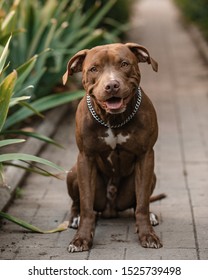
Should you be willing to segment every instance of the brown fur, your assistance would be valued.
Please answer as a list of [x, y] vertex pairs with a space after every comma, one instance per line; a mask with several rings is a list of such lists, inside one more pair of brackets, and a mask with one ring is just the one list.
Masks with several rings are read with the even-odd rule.
[[[162, 244], [154, 231], [150, 222], [149, 204], [151, 195], [155, 187], [156, 179], [154, 172], [154, 152], [153, 147], [158, 137], [158, 127], [155, 109], [146, 94], [142, 90], [142, 102], [135, 116], [130, 121], [120, 128], [107, 128], [96, 121], [92, 116], [88, 108], [85, 95], [79, 104], [76, 115], [76, 138], [79, 151], [77, 162], [68, 175], [67, 180], [68, 190], [73, 202], [71, 214], [71, 222], [80, 214], [80, 223], [75, 225], [78, 229], [69, 246], [69, 252], [88, 250], [92, 245], [95, 223], [95, 212], [101, 212], [104, 217], [116, 217], [118, 212], [134, 207], [135, 209], [136, 226], [140, 242], [143, 247], [160, 248]], [[68, 76], [81, 71], [83, 76], [82, 81], [87, 94], [91, 95], [91, 103], [98, 116], [105, 122], [112, 126], [120, 123], [128, 117], [134, 109], [137, 97], [136, 93], [141, 77], [138, 62], [146, 62], [152, 65], [153, 70], [157, 72], [157, 62], [151, 58], [147, 49], [142, 46], [132, 43], [126, 44], [114, 44], [99, 46], [89, 50], [83, 50], [74, 55], [68, 63], [67, 70], [63, 78], [65, 84]]]

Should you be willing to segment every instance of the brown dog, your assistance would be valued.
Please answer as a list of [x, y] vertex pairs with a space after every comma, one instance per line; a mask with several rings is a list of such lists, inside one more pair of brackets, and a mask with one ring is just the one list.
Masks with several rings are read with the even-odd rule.
[[78, 229], [68, 248], [69, 252], [88, 250], [92, 245], [95, 223], [95, 211], [102, 213], [102, 217], [116, 217], [118, 212], [134, 207], [138, 236], [142, 246], [150, 248], [159, 248], [163, 246], [151, 226], [159, 223], [153, 218], [150, 222], [149, 202], [156, 183], [156, 177], [154, 173], [154, 154], [153, 147], [158, 137], [158, 128], [155, 110], [151, 102], [145, 93], [139, 87], [141, 77], [138, 62], [148, 62], [156, 72], [158, 68], [157, 63], [151, 58], [147, 49], [140, 45], [132, 43], [125, 44], [111, 44], [83, 50], [74, 55], [68, 63], [67, 70], [63, 78], [64, 85], [69, 75], [82, 71], [82, 80], [86, 93], [78, 107], [76, 115], [76, 137], [79, 153], [76, 165], [69, 172], [67, 177], [68, 191], [73, 201], [71, 212], [71, 227]]

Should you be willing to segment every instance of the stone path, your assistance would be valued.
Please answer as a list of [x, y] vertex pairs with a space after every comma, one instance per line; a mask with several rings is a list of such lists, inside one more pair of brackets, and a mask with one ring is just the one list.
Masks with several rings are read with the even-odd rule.
[[[207, 66], [201, 57], [189, 34], [180, 22], [179, 12], [170, 0], [141, 0], [135, 3], [134, 14], [128, 40], [142, 44], [148, 48], [152, 56], [159, 64], [159, 74], [154, 73], [148, 65], [141, 65], [142, 77], [142, 86], [153, 102], [157, 111], [160, 130], [159, 138], [156, 147], [156, 171], [158, 179], [156, 193], [165, 192], [168, 197], [160, 202], [156, 202], [151, 205], [152, 210], [159, 215], [161, 223], [156, 228], [156, 232], [161, 237], [164, 247], [156, 250], [142, 248], [138, 243], [137, 236], [134, 232], [134, 220], [131, 211], [124, 214], [121, 218], [113, 220], [99, 220], [96, 229], [93, 248], [88, 252], [69, 254], [66, 249], [69, 242], [74, 234], [74, 230], [70, 229], [64, 232], [47, 235], [29, 233], [16, 225], [5, 221], [0, 231], [0, 259], [144, 259], [188, 259], [192, 260], [208, 258], [208, 221], [207, 217], [208, 209], [207, 199], [208, 195], [208, 91], [208, 70]], [[8, 212], [40, 227], [47, 229], [55, 227], [63, 221], [67, 219], [70, 202], [66, 189], [65, 182], [50, 178], [41, 177], [37, 175], [31, 175], [22, 183], [21, 197], [15, 200]], [[59, 164], [68, 169], [72, 166], [76, 158], [77, 150], [74, 140], [74, 128], [73, 115], [67, 114], [57, 129], [55, 139], [64, 145], [67, 149], [63, 150], [50, 146], [45, 148], [42, 152], [42, 156]]]

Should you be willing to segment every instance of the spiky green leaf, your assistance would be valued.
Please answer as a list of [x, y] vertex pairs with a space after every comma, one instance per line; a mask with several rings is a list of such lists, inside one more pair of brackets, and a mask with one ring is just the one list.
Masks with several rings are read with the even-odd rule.
[[[31, 103], [30, 104], [36, 111], [41, 112], [67, 103], [79, 98], [83, 97], [84, 93], [84, 91], [80, 90], [81, 91], [68, 92], [55, 94], [45, 97], [41, 98], [38, 100]], [[6, 129], [30, 116], [34, 115], [34, 112], [30, 110], [27, 108], [22, 108], [7, 118], [6, 122], [4, 126], [4, 129]]]
[[37, 227], [32, 225], [21, 219], [20, 219], [8, 214], [1, 211], [0, 212], [0, 217], [1, 217], [10, 221], [16, 224], [33, 232], [45, 234], [58, 232], [66, 230], [68, 227], [68, 222], [66, 221], [60, 224], [57, 228], [50, 230], [43, 230]]
[[0, 156], [0, 163], [7, 161], [19, 160], [28, 161], [33, 161], [53, 168], [58, 170], [62, 172], [65, 172], [65, 170], [61, 167], [52, 162], [42, 158], [35, 156], [27, 154], [21, 153], [9, 153], [1, 155]]
[[0, 85], [0, 132], [5, 122], [8, 112], [9, 107], [10, 99], [12, 95], [15, 84], [17, 77], [17, 73], [15, 70], [5, 78]]
[[8, 145], [20, 143], [25, 142], [25, 140], [23, 139], [9, 139], [5, 140], [1, 140], [0, 143], [0, 147], [7, 146]]
[[9, 44], [11, 40], [12, 36], [10, 36], [1, 54], [0, 59], [0, 74], [1, 74], [5, 64], [8, 54]]

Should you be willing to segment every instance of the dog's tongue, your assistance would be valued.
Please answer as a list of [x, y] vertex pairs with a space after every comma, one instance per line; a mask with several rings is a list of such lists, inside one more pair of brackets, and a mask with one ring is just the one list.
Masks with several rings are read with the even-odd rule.
[[122, 106], [123, 102], [122, 98], [113, 97], [109, 99], [105, 102], [108, 109], [112, 109], [113, 110], [118, 109]]

